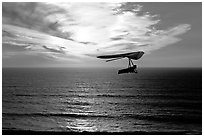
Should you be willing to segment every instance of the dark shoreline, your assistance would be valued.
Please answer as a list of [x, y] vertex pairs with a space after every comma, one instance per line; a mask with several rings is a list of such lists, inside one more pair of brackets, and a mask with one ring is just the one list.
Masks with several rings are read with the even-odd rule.
[[85, 131], [81, 132], [76, 132], [70, 131], [72, 132], [58, 131], [38, 131], [22, 130], [2, 130], [2, 135], [202, 135], [202, 132], [198, 133], [199, 132], [194, 133], [190, 133], [186, 131], [170, 132], [156, 132], [158, 131], [152, 132], [139, 131], [131, 132], [89, 132]]

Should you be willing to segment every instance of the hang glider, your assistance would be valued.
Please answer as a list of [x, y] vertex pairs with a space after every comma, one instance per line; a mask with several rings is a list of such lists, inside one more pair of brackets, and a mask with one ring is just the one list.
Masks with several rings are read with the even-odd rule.
[[125, 58], [128, 58], [129, 62], [128, 64], [128, 68], [124, 69], [118, 71], [118, 74], [127, 73], [137, 73], [137, 66], [135, 65], [134, 64], [132, 60], [137, 60], [141, 58], [143, 56], [144, 52], [143, 51], [139, 51], [137, 52], [133, 52], [121, 54], [109, 55], [97, 56], [97, 58], [103, 59], [107, 59], [106, 62], [117, 60]]

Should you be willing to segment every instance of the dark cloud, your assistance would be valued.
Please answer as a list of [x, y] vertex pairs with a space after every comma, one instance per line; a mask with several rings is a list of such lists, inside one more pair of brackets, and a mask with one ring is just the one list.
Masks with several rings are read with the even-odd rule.
[[18, 2], [11, 2], [13, 3], [7, 2], [3, 2], [2, 7], [2, 20], [3, 24], [8, 24], [35, 30], [49, 34], [55, 36], [63, 38], [69, 38], [70, 36], [71, 35], [67, 33], [63, 33], [59, 30], [60, 24], [56, 19], [49, 20], [47, 19], [49, 15], [51, 15], [65, 12], [64, 10], [53, 6], [47, 6], [43, 3], [29, 2], [30, 3]]
[[63, 54], [66, 54], [64, 50], [63, 52], [63, 48], [66, 48], [64, 47], [59, 47], [59, 50], [57, 50], [52, 48], [48, 48], [48, 47], [43, 45], [42, 47], [47, 50], [51, 52]]
[[15, 38], [17, 36], [7, 31], [3, 30], [2, 31], [2, 37], [6, 37]]
[[[78, 43], [87, 44], [96, 45], [98, 43], [90, 42], [80, 42]], [[77, 40], [77, 42], [78, 42], [78, 41]]]
[[116, 38], [111, 38], [111, 40], [120, 40], [124, 38], [119, 37], [114, 37]]

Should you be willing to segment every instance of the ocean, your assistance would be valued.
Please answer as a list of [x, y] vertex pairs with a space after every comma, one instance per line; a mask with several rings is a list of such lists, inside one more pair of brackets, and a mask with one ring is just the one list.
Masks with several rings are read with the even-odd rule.
[[117, 75], [117, 68], [26, 68], [2, 68], [2, 134], [41, 134], [45, 133], [50, 134], [54, 133], [61, 134], [114, 134], [179, 134], [202, 134], [202, 69], [184, 68], [139, 68], [137, 74], [127, 74]]

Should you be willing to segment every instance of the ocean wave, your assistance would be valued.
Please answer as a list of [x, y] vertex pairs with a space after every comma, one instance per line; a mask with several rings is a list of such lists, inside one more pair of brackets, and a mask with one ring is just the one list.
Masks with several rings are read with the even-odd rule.
[[131, 97], [137, 97], [137, 95], [115, 95], [107, 94], [104, 94], [100, 95], [96, 95], [96, 97], [120, 97], [124, 98]]
[[94, 115], [84, 114], [68, 113], [4, 113], [1, 115], [5, 116], [3, 115], [9, 116], [13, 116], [26, 117], [24, 116], [33, 117], [67, 117], [82, 118], [93, 118], [91, 117], [95, 118], [100, 117], [108, 118], [112, 118], [115, 116], [105, 115]]
[[93, 104], [86, 102], [63, 102], [63, 104], [65, 104], [77, 106], [88, 106]]
[[87, 97], [84, 95], [71, 95], [57, 94], [15, 94], [15, 96], [20, 96], [25, 97], [29, 96], [27, 97]]
[[142, 120], [154, 121], [163, 122], [171, 122], [186, 123], [197, 123], [201, 124], [202, 122], [202, 118], [197, 116], [176, 115], [154, 115], [138, 114], [140, 115], [136, 114], [124, 114], [124, 117], [126, 117]]
[[[92, 95], [88, 94], [90, 95], [84, 94], [65, 94], [67, 93], [61, 94], [52, 94], [48, 93], [50, 94], [14, 94], [15, 96], [20, 97], [67, 97], [71, 98], [72, 97], [89, 98], [144, 98], [159, 99], [176, 100], [181, 99], [185, 100], [189, 100], [193, 98], [191, 96], [187, 96], [183, 97], [183, 95], [168, 95], [152, 94], [141, 94], [129, 95], [125, 94], [127, 95], [115, 94], [97, 94], [93, 95], [92, 93]], [[75, 92], [77, 92], [76, 90]]]
[[124, 119], [134, 119], [150, 121], [165, 122], [170, 122], [187, 123], [196, 123], [201, 124], [202, 122], [202, 118], [197, 116], [192, 116], [174, 115], [157, 115], [139, 114], [130, 114], [112, 115], [94, 114], [81, 113], [75, 114], [77, 113], [2, 113], [2, 116], [9, 116], [26, 117], [64, 117], [81, 118], [107, 118]]

